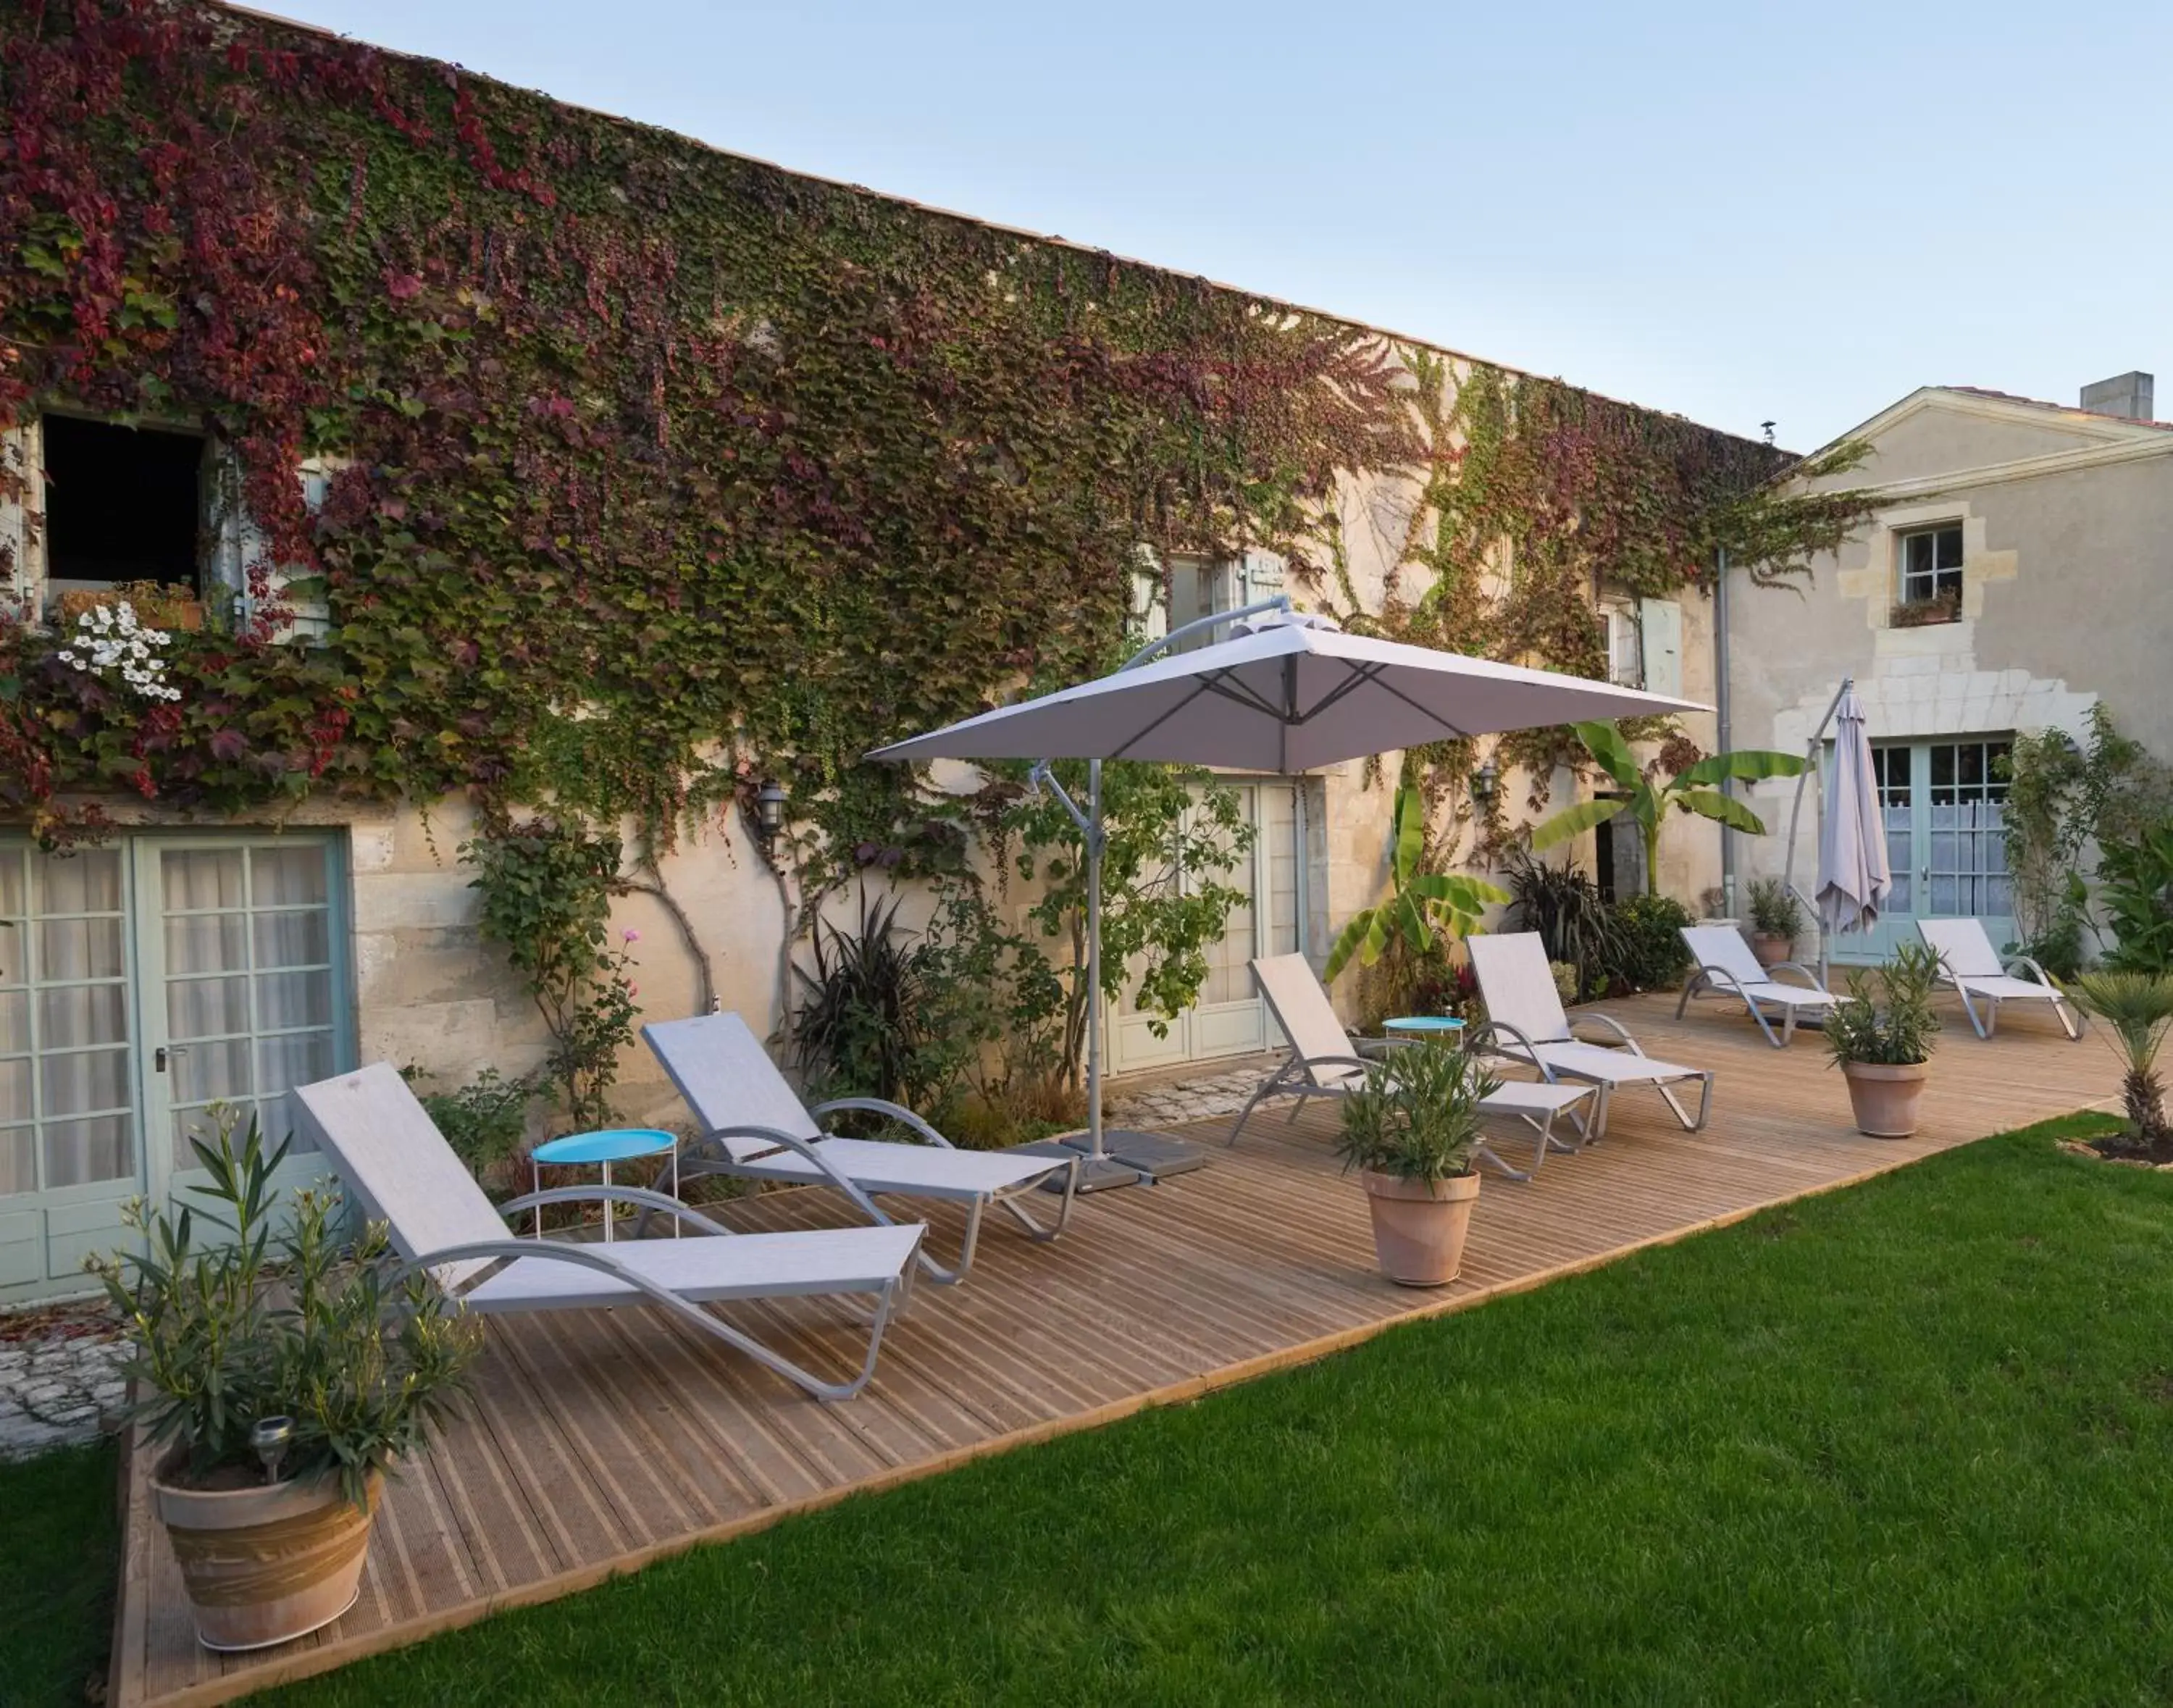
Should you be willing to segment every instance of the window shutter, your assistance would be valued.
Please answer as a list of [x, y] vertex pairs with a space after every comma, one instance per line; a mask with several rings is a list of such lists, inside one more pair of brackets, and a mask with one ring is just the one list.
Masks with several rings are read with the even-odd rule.
[[1169, 628], [1169, 605], [1161, 566], [1151, 547], [1142, 545], [1134, 570], [1131, 617], [1144, 645], [1166, 637]]
[[1653, 692], [1677, 698], [1682, 694], [1682, 614], [1679, 602], [1645, 598], [1640, 601], [1639, 618], [1645, 689]]
[[1266, 601], [1285, 591], [1286, 563], [1281, 555], [1261, 548], [1248, 548], [1241, 558], [1236, 606]]
[[[248, 571], [268, 554], [268, 541], [243, 503], [240, 470], [229, 449], [216, 445], [208, 460], [205, 488], [206, 523], [211, 543], [208, 579], [231, 594], [237, 627], [247, 625], [253, 615]], [[321, 590], [289, 593], [287, 601], [294, 612], [286, 635], [321, 638], [330, 630], [330, 611]], [[332, 476], [345, 463], [343, 459], [322, 457], [306, 459], [297, 470], [306, 507], [313, 515], [323, 504]], [[268, 578], [275, 589], [288, 590], [299, 577], [293, 567], [274, 565]]]
[[0, 603], [25, 621], [34, 620], [43, 578], [40, 534], [42, 515], [42, 436], [35, 420], [0, 434]]

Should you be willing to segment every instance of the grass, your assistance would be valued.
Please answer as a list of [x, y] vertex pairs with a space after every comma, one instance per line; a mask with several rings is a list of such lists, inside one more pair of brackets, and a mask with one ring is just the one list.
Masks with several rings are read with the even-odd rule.
[[280, 1705], [954, 1702], [2143, 1702], [2173, 1694], [2173, 1178], [2058, 1154], [2049, 1139], [2104, 1130], [2084, 1118], [1969, 1146], [1877, 1181], [1467, 1313], [1400, 1328], [1324, 1363], [836, 1507], [272, 1694]]
[[92, 1678], [102, 1688], [117, 1565], [115, 1452], [111, 1444], [53, 1452], [30, 1461], [0, 1463], [0, 1704], [82, 1704]]

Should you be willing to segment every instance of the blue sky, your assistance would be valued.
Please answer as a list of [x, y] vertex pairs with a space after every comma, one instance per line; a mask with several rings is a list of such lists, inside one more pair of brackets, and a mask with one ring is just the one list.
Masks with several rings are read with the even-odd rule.
[[1383, 0], [1370, 8], [1106, 0], [1090, 8], [1000, 0], [738, 4], [691, 0], [269, 0], [288, 15], [695, 136], [714, 145], [1282, 296], [1748, 434], [1773, 418], [1782, 444], [1809, 450], [1922, 383], [1967, 383], [2072, 402], [2080, 384], [2135, 367], [2159, 372], [2173, 394], [2164, 79], [2173, 58], [2173, 4], [2030, 0], [1588, 3]]

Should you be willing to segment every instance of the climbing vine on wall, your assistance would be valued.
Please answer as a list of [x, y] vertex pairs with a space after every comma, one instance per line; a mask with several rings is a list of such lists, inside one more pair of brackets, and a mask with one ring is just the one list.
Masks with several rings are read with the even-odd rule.
[[[1320, 590], [1345, 624], [1434, 647], [1589, 676], [1604, 676], [1608, 660], [1598, 600], [1604, 592], [1658, 598], [1712, 585], [1723, 552], [1757, 585], [1785, 586], [1808, 574], [1810, 558], [1842, 545], [1871, 513], [1868, 495], [1855, 488], [1809, 489], [1861, 465], [1868, 447], [1848, 440], [1809, 461], [1548, 380], [1475, 365], [1465, 370], [1435, 353], [1406, 352], [1415, 383], [1404, 400], [1424, 450], [1420, 488], [1391, 552], [1388, 585], [1380, 609], [1367, 608], [1339, 550]], [[1567, 730], [1534, 730], [1507, 736], [1493, 750], [1502, 766], [1520, 768], [1532, 782], [1534, 811], [1555, 766], [1582, 761], [1580, 746]], [[1407, 768], [1436, 807], [1463, 786], [1475, 757], [1470, 742], [1442, 742], [1409, 755]], [[1475, 818], [1482, 843], [1499, 838], [1503, 802], [1486, 810], [1467, 798], [1455, 804], [1461, 818]]]
[[[181, 698], [154, 705], [79, 677], [33, 628], [0, 625], [0, 806], [64, 835], [73, 796], [128, 792], [191, 810], [242, 812], [325, 791], [536, 803], [601, 824], [632, 814], [651, 848], [774, 772], [824, 850], [947, 845], [902, 772], [856, 762], [877, 740], [975, 710], [1021, 681], [1081, 673], [1119, 634], [1141, 553], [1270, 547], [1321, 586], [1335, 576], [1338, 484], [1353, 474], [1410, 470], [1438, 512], [1405, 553], [1437, 579], [1380, 620], [1418, 635], [1588, 669], [1594, 662], [1582, 565], [1646, 589], [1680, 585], [1777, 455], [1705, 429], [1479, 369], [1444, 404], [1434, 362], [1364, 331], [1145, 267], [810, 180], [432, 63], [191, 3], [17, 0], [0, 28], [0, 428], [54, 406], [201, 429], [232, 454], [262, 547], [258, 591], [278, 569], [321, 581], [334, 620], [322, 645], [283, 644], [274, 619], [175, 638], [167, 672]], [[1499, 538], [1526, 568], [1512, 597], [1484, 615], [1463, 580]], [[295, 469], [309, 455], [333, 460], [322, 506], [305, 507]], [[0, 500], [36, 499], [0, 465]]]

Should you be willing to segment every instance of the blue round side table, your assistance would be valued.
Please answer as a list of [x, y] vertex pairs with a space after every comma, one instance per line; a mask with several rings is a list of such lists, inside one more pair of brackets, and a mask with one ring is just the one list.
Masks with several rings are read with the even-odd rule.
[[[539, 1144], [531, 1154], [535, 1190], [541, 1192], [541, 1167], [601, 1164], [602, 1185], [611, 1186], [612, 1162], [657, 1155], [669, 1150], [672, 1155], [671, 1196], [678, 1196], [677, 1134], [661, 1129], [629, 1129], [601, 1130], [564, 1136]], [[610, 1244], [613, 1240], [614, 1210], [611, 1199], [605, 1199], [604, 1242]], [[542, 1235], [542, 1205], [536, 1208], [536, 1229], [538, 1238]]]
[[1390, 1019], [1382, 1021], [1384, 1035], [1416, 1043], [1430, 1037], [1451, 1036], [1464, 1030], [1464, 1023], [1460, 1018], [1438, 1016], [1418, 1016]]

